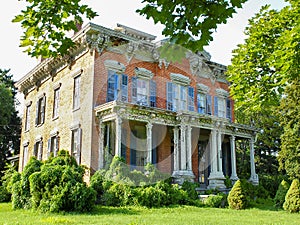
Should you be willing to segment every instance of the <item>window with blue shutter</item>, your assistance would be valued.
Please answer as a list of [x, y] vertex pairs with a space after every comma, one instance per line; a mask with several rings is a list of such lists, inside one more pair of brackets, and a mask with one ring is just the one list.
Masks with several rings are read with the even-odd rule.
[[173, 107], [173, 84], [170, 82], [168, 82], [167, 85], [167, 110], [171, 110], [175, 109]]
[[208, 115], [212, 115], [212, 100], [211, 95], [207, 95], [206, 98], [206, 104], [207, 102], [206, 108], [206, 112]]
[[194, 111], [194, 88], [190, 87], [188, 87], [188, 110], [190, 111]]
[[150, 81], [150, 107], [156, 107], [156, 85], [155, 81], [151, 80]]
[[226, 118], [230, 120], [232, 123], [232, 118], [231, 111], [232, 107], [231, 106], [231, 101], [228, 97], [226, 100]]
[[217, 116], [218, 116], [218, 98], [216, 95], [214, 98], [214, 115]]
[[203, 93], [198, 93], [197, 96], [197, 103], [198, 113], [205, 114], [206, 112], [206, 95]]
[[115, 72], [111, 71], [108, 71], [108, 76], [107, 93], [107, 102], [108, 102], [112, 101], [117, 100], [118, 86], [118, 76]]
[[127, 102], [128, 100], [128, 76], [124, 74], [122, 74], [121, 92], [121, 101]]

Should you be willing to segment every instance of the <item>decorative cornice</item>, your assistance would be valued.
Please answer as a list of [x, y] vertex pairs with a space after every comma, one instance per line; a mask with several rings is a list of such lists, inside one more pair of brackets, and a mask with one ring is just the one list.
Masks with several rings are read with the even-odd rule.
[[220, 89], [216, 89], [216, 94], [221, 97], [227, 98], [229, 96], [229, 92], [223, 89], [219, 88]]
[[113, 60], [105, 60], [104, 64], [107, 69], [110, 70], [114, 71], [118, 73], [124, 73], [126, 68], [125, 65], [117, 61]]
[[198, 92], [207, 93], [209, 92], [210, 88], [207, 86], [203, 84], [199, 83], [196, 84]]
[[170, 75], [172, 82], [185, 86], [191, 85], [190, 84], [191, 80], [189, 80], [191, 79], [181, 74], [174, 73], [170, 73]]
[[135, 69], [135, 73], [137, 77], [150, 80], [152, 79], [154, 75], [153, 72], [144, 68], [140, 68], [136, 67]]

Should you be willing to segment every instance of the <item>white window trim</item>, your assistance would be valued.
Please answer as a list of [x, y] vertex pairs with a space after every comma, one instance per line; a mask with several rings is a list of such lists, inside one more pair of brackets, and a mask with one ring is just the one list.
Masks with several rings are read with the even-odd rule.
[[184, 86], [189, 86], [191, 81], [191, 79], [186, 76], [185, 76], [181, 74], [174, 73], [170, 73], [170, 78], [171, 76], [172, 83], [178, 84]]
[[154, 75], [153, 72], [144, 68], [142, 68], [136, 67], [135, 70], [135, 74], [138, 79], [150, 80], [152, 79]]
[[104, 64], [107, 70], [111, 70], [115, 72], [120, 74], [124, 73], [126, 68], [125, 65], [117, 61], [113, 60], [106, 60], [105, 59]]

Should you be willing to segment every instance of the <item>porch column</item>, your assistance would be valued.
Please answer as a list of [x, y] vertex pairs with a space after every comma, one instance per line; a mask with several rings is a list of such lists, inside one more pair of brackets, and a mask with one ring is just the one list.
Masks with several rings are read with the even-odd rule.
[[173, 130], [174, 132], [174, 171], [178, 171], [179, 169], [179, 132], [178, 127], [175, 126]]
[[230, 179], [233, 181], [237, 181], [239, 179], [236, 172], [236, 159], [235, 142], [235, 136], [231, 135], [233, 136], [230, 136], [230, 140], [231, 154], [231, 166], [232, 168], [231, 175]]
[[211, 163], [211, 174], [215, 174], [217, 171], [217, 148], [216, 139], [217, 133], [215, 129], [211, 131], [211, 157], [210, 155]]
[[146, 127], [147, 137], [147, 158], [146, 163], [152, 163], [152, 127], [153, 127], [152, 123], [148, 122], [150, 123], [147, 123]]
[[105, 126], [101, 120], [99, 120], [99, 158], [98, 162], [99, 160], [99, 166], [98, 164], [99, 169], [103, 169], [104, 167], [104, 136]]
[[116, 129], [115, 146], [115, 155], [119, 156], [120, 158], [121, 156], [121, 135], [122, 119], [118, 116], [117, 116], [115, 121]]
[[259, 181], [258, 176], [255, 171], [255, 167], [254, 150], [254, 138], [252, 137], [249, 142], [250, 142], [250, 158], [251, 172], [251, 176], [249, 180], [251, 182], [255, 185], [258, 185]]
[[181, 166], [180, 170], [186, 170], [187, 168], [186, 151], [186, 125], [181, 124], [183, 125], [180, 126], [181, 134], [180, 138], [181, 140], [181, 144], [180, 148], [181, 154]]
[[186, 142], [187, 158], [187, 170], [192, 170], [192, 132], [191, 134], [192, 130], [192, 128], [189, 124], [187, 127], [187, 138]]

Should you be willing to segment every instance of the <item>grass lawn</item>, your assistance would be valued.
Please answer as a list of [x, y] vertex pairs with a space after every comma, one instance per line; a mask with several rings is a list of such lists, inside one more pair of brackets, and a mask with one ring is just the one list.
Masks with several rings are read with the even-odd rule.
[[29, 225], [34, 224], [40, 225], [47, 224], [105, 224], [109, 225], [116, 224], [123, 224], [138, 225], [147, 224], [155, 225], [153, 224], [169, 225], [174, 224], [182, 225], [203, 224], [207, 225], [228, 224], [230, 225], [239, 224], [272, 224], [277, 225], [281, 224], [292, 225], [300, 225], [300, 214], [291, 214], [281, 210], [276, 212], [272, 207], [266, 206], [239, 211], [228, 209], [204, 208], [200, 208], [189, 206], [179, 206], [166, 208], [150, 209], [139, 207], [122, 207], [118, 208], [112, 207], [97, 207], [93, 212], [84, 214], [67, 213], [63, 214], [43, 213], [30, 210], [12, 210], [11, 203], [0, 203], [0, 225], [17, 224]]

